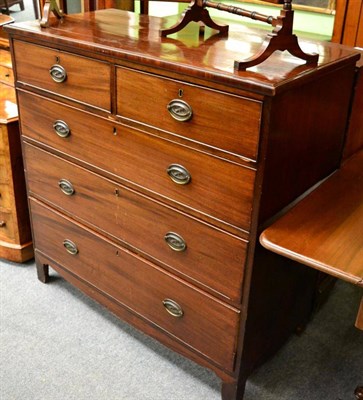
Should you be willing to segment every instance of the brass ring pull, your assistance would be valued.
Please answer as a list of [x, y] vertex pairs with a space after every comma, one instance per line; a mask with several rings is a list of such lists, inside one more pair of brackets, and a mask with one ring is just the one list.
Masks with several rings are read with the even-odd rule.
[[75, 191], [71, 182], [65, 179], [60, 179], [58, 183], [58, 185], [60, 189], [65, 195], [70, 196], [74, 194], [75, 192]]
[[50, 75], [54, 82], [59, 83], [60, 83], [64, 82], [67, 78], [67, 73], [64, 67], [58, 64], [54, 64], [50, 69], [49, 71]]
[[56, 120], [53, 124], [53, 128], [58, 136], [62, 138], [65, 138], [69, 136], [70, 134], [70, 129], [67, 123], [62, 120]]
[[164, 239], [170, 248], [174, 251], [178, 252], [182, 252], [186, 250], [187, 246], [185, 240], [178, 234], [173, 232], [169, 232], [165, 235]]
[[184, 313], [184, 312], [182, 308], [178, 303], [173, 300], [166, 298], [168, 299], [164, 299], [162, 303], [168, 313], [174, 317], [179, 318], [183, 317]]
[[63, 245], [69, 254], [74, 255], [76, 255], [78, 253], [78, 249], [75, 243], [68, 239], [66, 239], [63, 241]]
[[2, 220], [0, 222], [0, 228], [3, 227], [7, 226], [6, 225], [6, 222]]
[[185, 122], [191, 119], [193, 115], [192, 107], [186, 102], [182, 100], [178, 99], [173, 99], [168, 103], [167, 108], [170, 114], [174, 119], [178, 121]]
[[176, 164], [171, 164], [167, 169], [167, 173], [172, 180], [174, 182], [181, 185], [185, 185], [189, 183], [191, 179], [191, 175], [188, 170], [184, 167], [180, 165]]

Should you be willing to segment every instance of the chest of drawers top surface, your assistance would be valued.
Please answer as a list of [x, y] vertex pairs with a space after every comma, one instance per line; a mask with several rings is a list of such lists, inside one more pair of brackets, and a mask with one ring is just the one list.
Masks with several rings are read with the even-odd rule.
[[101, 59], [117, 58], [120, 62], [134, 62], [160, 68], [171, 74], [176, 73], [201, 79], [207, 81], [235, 86], [241, 89], [263, 94], [273, 95], [282, 89], [290, 87], [298, 81], [305, 81], [311, 77], [334, 66], [337, 62], [342, 63], [358, 59], [359, 55], [346, 48], [329, 43], [299, 41], [303, 50], [312, 53], [319, 53], [318, 67], [312, 67], [285, 52], [276, 52], [266, 61], [246, 71], [234, 71], [234, 60], [243, 60], [257, 53], [263, 42], [267, 32], [259, 32], [239, 24], [230, 26], [230, 34], [226, 37], [214, 35], [207, 30], [203, 39], [199, 38], [196, 24], [192, 24], [180, 32], [166, 38], [160, 37], [160, 29], [173, 23], [171, 20], [141, 15], [113, 9], [105, 9], [93, 13], [69, 15], [63, 20], [51, 20], [50, 28], [44, 29], [40, 27], [38, 21], [19, 23], [5, 29], [13, 35], [21, 35], [24, 40], [28, 37], [45, 45], [58, 46], [65, 48], [70, 47], [84, 53], [96, 51]]

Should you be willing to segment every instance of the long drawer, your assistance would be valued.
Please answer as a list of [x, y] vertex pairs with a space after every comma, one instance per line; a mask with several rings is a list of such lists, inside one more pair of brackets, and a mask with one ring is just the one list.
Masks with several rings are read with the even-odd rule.
[[[178, 203], [189, 208], [247, 231], [250, 227], [252, 202], [255, 174], [255, 170], [225, 161], [128, 127], [89, 114], [25, 92], [19, 92], [19, 104], [22, 121], [22, 134], [26, 137], [32, 138], [73, 157], [79, 159], [135, 185], [145, 188], [151, 193], [155, 193], [174, 203]], [[64, 137], [60, 137], [53, 128], [54, 124], [59, 125]]]
[[175, 338], [229, 371], [233, 370], [234, 359], [240, 315], [239, 311], [188, 285], [168, 274], [151, 264], [117, 246], [35, 201], [31, 199], [31, 208], [36, 249], [97, 289]]
[[86, 224], [110, 234], [152, 257], [159, 262], [201, 285], [234, 300], [239, 301], [245, 261], [247, 242], [232, 236], [139, 194], [127, 188], [52, 155], [29, 144], [24, 144], [24, 154], [26, 159], [28, 188], [31, 194], [75, 216]]
[[117, 113], [122, 116], [170, 132], [224, 151], [256, 160], [257, 156], [261, 116], [262, 103], [257, 101], [188, 84], [184, 82], [167, 79], [142, 72], [119, 67], [117, 71]]
[[111, 74], [111, 68], [109, 64], [102, 62], [44, 47], [20, 41], [16, 41], [14, 48], [17, 81], [23, 83], [37, 87], [77, 101], [81, 102], [109, 111], [111, 106], [110, 88]]

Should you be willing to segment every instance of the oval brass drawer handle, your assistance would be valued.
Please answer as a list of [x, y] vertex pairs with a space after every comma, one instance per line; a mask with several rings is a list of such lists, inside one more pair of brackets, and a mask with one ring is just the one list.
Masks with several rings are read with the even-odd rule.
[[186, 102], [182, 100], [178, 99], [173, 99], [168, 103], [167, 108], [170, 114], [174, 119], [178, 121], [185, 122], [191, 119], [193, 115], [192, 107]]
[[2, 220], [0, 222], [0, 228], [5, 227], [6, 226], [6, 222]]
[[64, 67], [58, 64], [54, 64], [50, 69], [49, 71], [50, 75], [54, 82], [59, 83], [61, 83], [65, 81], [67, 77], [67, 73]]
[[70, 196], [74, 194], [75, 192], [74, 188], [71, 182], [65, 179], [60, 179], [58, 183], [58, 185], [60, 189], [65, 195]]
[[172, 180], [174, 182], [181, 185], [185, 185], [189, 183], [191, 179], [191, 175], [188, 170], [184, 167], [180, 165], [176, 164], [171, 164], [167, 169], [167, 173]]
[[70, 129], [68, 125], [65, 121], [61, 120], [57, 120], [53, 123], [53, 127], [56, 133], [59, 137], [64, 138], [68, 137], [70, 134]]
[[187, 246], [185, 241], [182, 236], [176, 233], [172, 232], [168, 232], [164, 237], [164, 239], [168, 245], [171, 249], [178, 252], [182, 252], [186, 250]]
[[78, 249], [75, 243], [68, 239], [66, 239], [63, 241], [63, 245], [69, 254], [70, 253], [72, 255], [76, 255], [78, 253]]
[[162, 301], [163, 305], [168, 313], [173, 316], [177, 318], [179, 318], [183, 317], [184, 313], [184, 312], [182, 308], [178, 303], [173, 300], [167, 298]]

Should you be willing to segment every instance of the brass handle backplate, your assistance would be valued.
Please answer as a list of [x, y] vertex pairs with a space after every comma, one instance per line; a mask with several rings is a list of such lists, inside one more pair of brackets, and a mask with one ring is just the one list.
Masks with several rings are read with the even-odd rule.
[[182, 100], [178, 99], [173, 99], [168, 103], [167, 108], [170, 114], [174, 119], [178, 121], [185, 122], [191, 119], [193, 115], [192, 107], [186, 102]]
[[172, 180], [174, 182], [181, 185], [185, 185], [189, 183], [191, 179], [191, 175], [187, 169], [181, 165], [175, 164], [171, 164], [167, 169], [167, 173]]
[[182, 308], [178, 303], [173, 300], [167, 298], [165, 299], [164, 299], [162, 303], [168, 313], [174, 317], [179, 318], [183, 317], [184, 313], [183, 309]]
[[172, 232], [169, 232], [165, 235], [164, 239], [168, 245], [171, 249], [178, 252], [182, 252], [186, 250], [187, 246], [185, 241], [182, 236], [176, 233]]
[[78, 253], [78, 249], [75, 243], [68, 239], [66, 239], [63, 241], [63, 245], [69, 254], [74, 255], [76, 255]]
[[59, 137], [64, 138], [68, 137], [70, 134], [70, 129], [68, 125], [65, 121], [61, 120], [57, 120], [53, 123], [53, 127], [56, 133]]
[[70, 196], [74, 194], [75, 192], [75, 191], [71, 182], [65, 179], [60, 179], [58, 183], [58, 185], [61, 190], [65, 195]]
[[54, 64], [50, 69], [49, 71], [50, 75], [54, 82], [59, 83], [60, 83], [64, 82], [67, 78], [67, 73], [64, 67], [58, 64]]

